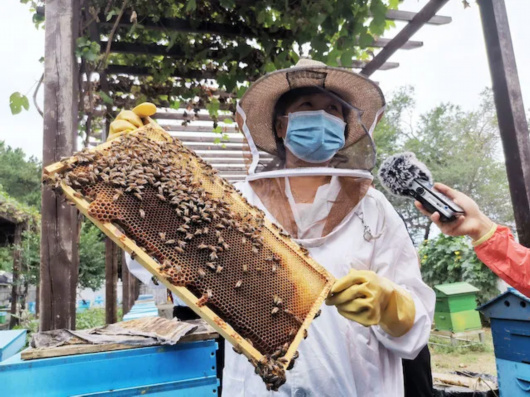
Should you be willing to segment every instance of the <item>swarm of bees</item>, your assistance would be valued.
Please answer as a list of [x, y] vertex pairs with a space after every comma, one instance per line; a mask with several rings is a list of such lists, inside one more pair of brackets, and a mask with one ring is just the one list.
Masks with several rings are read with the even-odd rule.
[[[45, 177], [44, 182], [60, 193], [62, 182], [75, 190], [75, 197], [90, 202], [89, 214], [103, 222], [111, 222], [117, 220], [108, 207], [119, 206], [127, 200], [134, 200], [136, 207], [134, 214], [142, 225], [148, 225], [156, 215], [153, 211], [153, 199], [170, 207], [178, 222], [154, 233], [155, 242], [148, 242], [124, 230], [125, 234], [136, 242], [137, 246], [160, 264], [159, 272], [173, 285], [187, 287], [199, 297], [196, 303], [199, 307], [206, 305], [220, 311], [219, 297], [223, 292], [213, 280], [225, 280], [227, 272], [232, 281], [222, 287], [243, 299], [253, 286], [250, 280], [257, 275], [261, 277], [284, 277], [282, 258], [267, 246], [263, 235], [264, 223], [264, 213], [243, 199], [249, 209], [247, 213], [231, 209], [229, 195], [236, 191], [229, 183], [218, 177], [210, 165], [194, 155], [177, 140], [170, 142], [159, 142], [151, 140], [144, 134], [135, 134], [114, 142], [107, 149], [100, 151], [83, 150], [75, 155], [74, 161], [65, 159], [63, 163], [65, 171], [56, 173], [51, 177]], [[274, 295], [270, 315], [271, 320], [280, 324], [289, 323], [288, 334], [283, 335], [282, 346], [274, 350], [275, 344], [264, 345], [259, 339], [246, 339], [265, 355], [260, 361], [250, 360], [266, 384], [268, 390], [277, 390], [286, 381], [285, 370], [293, 367], [295, 356], [287, 369], [287, 361], [284, 357], [289, 347], [285, 340], [293, 340], [303, 322], [290, 308], [290, 297]], [[248, 263], [232, 263], [225, 259], [234, 246], [249, 252]], [[203, 186], [207, 180], [212, 183], [221, 181], [225, 193], [221, 196], [215, 196]], [[190, 270], [185, 259], [193, 253], [205, 260]], [[275, 232], [288, 239], [290, 235], [274, 224]], [[105, 200], [105, 211], [97, 209], [97, 204]], [[245, 334], [245, 329], [236, 329], [244, 336], [255, 337], [252, 333]], [[308, 255], [307, 249], [301, 248], [302, 255]], [[224, 312], [225, 317], [230, 318], [230, 313]], [[234, 235], [240, 236], [235, 242]]]

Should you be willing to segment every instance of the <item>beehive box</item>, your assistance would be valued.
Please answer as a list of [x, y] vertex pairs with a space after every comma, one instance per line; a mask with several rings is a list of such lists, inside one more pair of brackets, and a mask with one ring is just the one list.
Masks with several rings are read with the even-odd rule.
[[445, 284], [435, 286], [436, 297], [435, 318], [436, 330], [448, 330], [454, 332], [460, 332], [472, 330], [481, 329], [481, 323], [479, 314], [475, 311], [476, 305], [476, 293], [478, 289], [470, 284], [465, 282]]
[[172, 138], [149, 118], [148, 124], [132, 133], [78, 154], [44, 169], [45, 182], [63, 193], [83, 214], [162, 282], [249, 359], [270, 389], [276, 390], [285, 380], [285, 369], [292, 367], [298, 346], [332, 286], [334, 279], [326, 270], [308, 256], [307, 250], [293, 242], [281, 228], [265, 219], [262, 211], [248, 203], [228, 182], [217, 176], [215, 170], [176, 140]]

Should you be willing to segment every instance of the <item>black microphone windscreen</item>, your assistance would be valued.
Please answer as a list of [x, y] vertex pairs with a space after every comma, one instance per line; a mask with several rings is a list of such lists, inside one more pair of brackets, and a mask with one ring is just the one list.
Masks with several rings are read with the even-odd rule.
[[394, 195], [403, 196], [408, 196], [408, 191], [413, 180], [418, 179], [426, 181], [431, 185], [433, 185], [432, 176], [427, 166], [418, 160], [413, 152], [405, 152], [388, 157], [382, 164], [378, 173], [379, 180], [384, 187]]

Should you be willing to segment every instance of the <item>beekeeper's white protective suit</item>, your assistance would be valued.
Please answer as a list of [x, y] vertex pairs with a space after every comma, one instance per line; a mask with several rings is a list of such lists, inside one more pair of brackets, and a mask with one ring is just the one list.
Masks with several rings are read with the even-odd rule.
[[[267, 75], [251, 86], [241, 101], [238, 110], [238, 122], [244, 134], [252, 160], [246, 181], [235, 185], [249, 202], [263, 210], [270, 220], [279, 224], [308, 249], [312, 257], [338, 279], [349, 275], [351, 269], [373, 271], [376, 279], [390, 282], [408, 297], [410, 320], [401, 337], [392, 336], [383, 330], [383, 323], [366, 327], [348, 318], [351, 313], [346, 310], [339, 313], [341, 305], [322, 306], [322, 315], [311, 324], [308, 338], [302, 341], [298, 350], [300, 354], [293, 369], [286, 372], [287, 381], [277, 392], [267, 391], [262, 380], [243, 356], [226, 347], [223, 381], [223, 395], [229, 397], [250, 396], [331, 397], [400, 397], [404, 394], [402, 358], [413, 359], [428, 342], [435, 304], [435, 293], [423, 283], [418, 264], [418, 258], [403, 222], [382, 193], [370, 187], [372, 178], [370, 172], [375, 164], [375, 151], [371, 134], [384, 108], [384, 98], [379, 88], [372, 82], [348, 70], [329, 68], [319, 62], [305, 61], [292, 68]], [[307, 176], [324, 178], [312, 197], [307, 198]], [[276, 105], [297, 88], [296, 94], [304, 98], [288, 97], [280, 110]]]

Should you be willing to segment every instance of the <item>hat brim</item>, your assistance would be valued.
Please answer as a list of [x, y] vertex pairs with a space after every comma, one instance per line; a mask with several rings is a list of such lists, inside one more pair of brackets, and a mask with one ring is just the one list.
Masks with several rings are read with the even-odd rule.
[[[275, 155], [277, 149], [273, 126], [274, 109], [277, 101], [285, 93], [296, 88], [318, 86], [337, 94], [346, 102], [362, 112], [352, 111], [348, 113], [345, 148], [354, 144], [367, 135], [380, 117], [385, 105], [384, 95], [378, 85], [367, 78], [348, 69], [331, 67], [308, 66], [279, 70], [264, 76], [251, 85], [240, 101], [240, 106], [245, 113], [248, 130], [255, 144], [259, 149], [271, 154]], [[238, 124], [242, 128], [242, 119], [238, 117]]]

